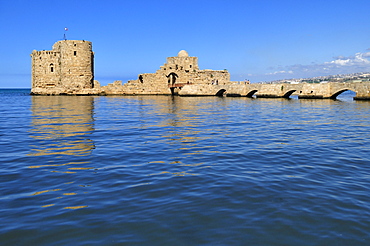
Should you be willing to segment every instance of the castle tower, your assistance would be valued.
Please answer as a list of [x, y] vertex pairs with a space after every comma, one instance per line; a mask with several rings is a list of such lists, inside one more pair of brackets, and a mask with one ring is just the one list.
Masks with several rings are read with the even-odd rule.
[[48, 89], [49, 91], [54, 89], [71, 90], [89, 89], [93, 88], [94, 70], [94, 54], [92, 51], [92, 42], [82, 40], [63, 40], [55, 43], [51, 51], [33, 51], [31, 55], [32, 63], [32, 90]]

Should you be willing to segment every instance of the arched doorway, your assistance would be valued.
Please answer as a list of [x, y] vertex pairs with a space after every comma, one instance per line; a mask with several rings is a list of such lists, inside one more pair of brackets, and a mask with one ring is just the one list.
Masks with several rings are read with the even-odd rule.
[[175, 84], [178, 77], [179, 76], [175, 73], [173, 72], [166, 76], [168, 79], [168, 84], [172, 86]]

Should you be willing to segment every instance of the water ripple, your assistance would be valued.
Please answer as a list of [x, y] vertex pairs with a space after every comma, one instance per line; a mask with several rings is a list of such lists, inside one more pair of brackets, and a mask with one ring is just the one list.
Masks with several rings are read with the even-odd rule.
[[236, 98], [189, 98], [157, 96], [135, 97], [30, 97], [25, 92], [1, 92], [0, 143], [2, 148], [0, 165], [2, 228], [0, 239], [6, 245], [100, 244], [201, 245], [368, 245], [370, 238], [370, 205], [369, 201], [370, 145], [370, 102], [319, 100], [279, 100]]

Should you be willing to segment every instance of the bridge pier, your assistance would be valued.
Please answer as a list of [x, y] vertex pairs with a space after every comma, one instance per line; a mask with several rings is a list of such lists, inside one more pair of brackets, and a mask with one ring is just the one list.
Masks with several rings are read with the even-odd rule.
[[329, 97], [325, 97], [322, 95], [298, 95], [298, 98], [301, 99], [330, 99]]
[[285, 98], [285, 97], [280, 95], [266, 94], [262, 94], [258, 93], [256, 96], [258, 98]]
[[370, 100], [370, 94], [366, 95], [357, 95], [352, 99], [357, 100]]

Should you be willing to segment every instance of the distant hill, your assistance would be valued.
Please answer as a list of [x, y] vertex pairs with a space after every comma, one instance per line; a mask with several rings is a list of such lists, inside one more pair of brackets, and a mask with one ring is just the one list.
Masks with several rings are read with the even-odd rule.
[[308, 83], [312, 83], [333, 82], [348, 82], [352, 81], [355, 82], [370, 81], [370, 72], [358, 72], [360, 73], [343, 74], [333, 75], [323, 76], [308, 78], [301, 78], [289, 79], [277, 80], [269, 82], [263, 82], [266, 83], [304, 83], [304, 82]]

